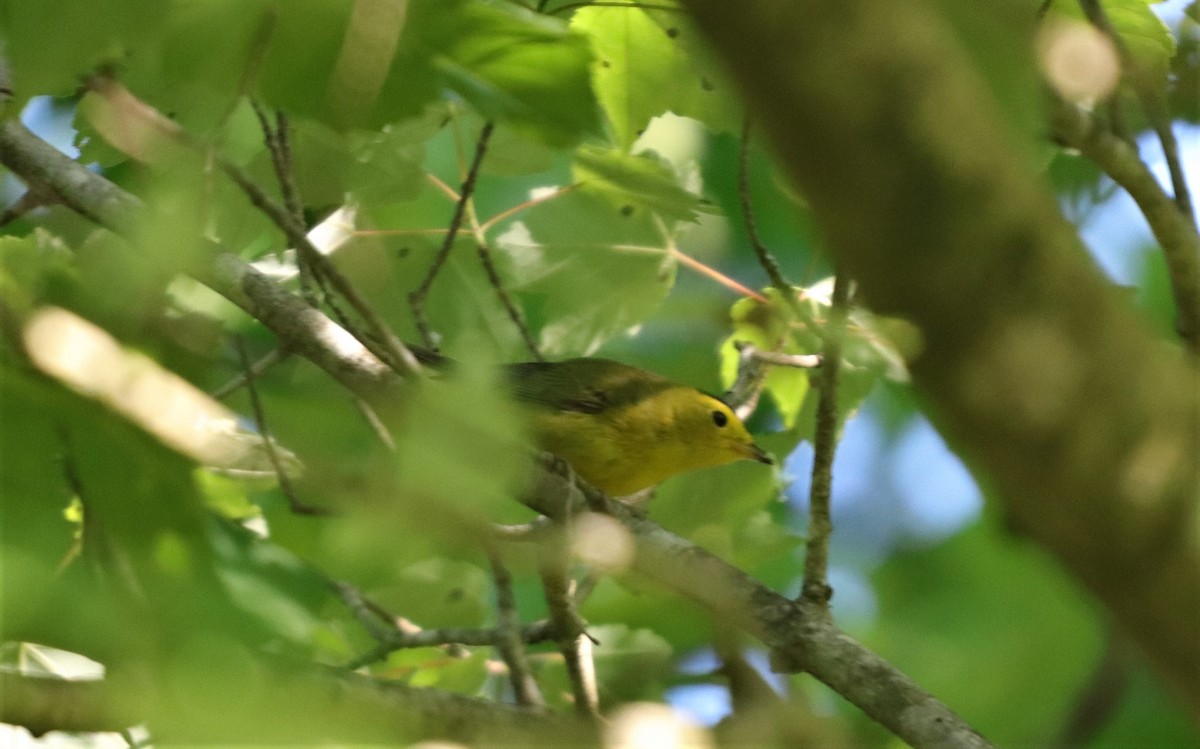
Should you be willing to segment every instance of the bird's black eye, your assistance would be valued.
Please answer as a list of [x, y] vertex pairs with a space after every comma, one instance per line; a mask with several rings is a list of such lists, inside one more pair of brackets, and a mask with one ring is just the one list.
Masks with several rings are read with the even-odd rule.
[[728, 421], [727, 415], [723, 412], [719, 410], [714, 410], [711, 415], [714, 423], [719, 427], [723, 427], [727, 425]]

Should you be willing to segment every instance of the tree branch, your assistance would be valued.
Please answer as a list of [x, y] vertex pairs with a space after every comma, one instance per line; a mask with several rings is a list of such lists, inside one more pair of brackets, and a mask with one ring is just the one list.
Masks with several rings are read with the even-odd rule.
[[833, 592], [827, 581], [829, 542], [833, 530], [830, 509], [832, 489], [832, 467], [838, 439], [838, 379], [841, 363], [849, 281], [844, 273], [838, 273], [835, 278], [829, 315], [824, 332], [824, 345], [821, 357], [823, 363], [819, 373], [819, 392], [814, 433], [814, 455], [811, 479], [808, 525], [802, 594], [810, 602], [826, 607]]
[[[314, 742], [393, 743], [398, 739], [442, 738], [468, 742], [483, 741], [527, 745], [545, 735], [585, 745], [595, 742], [595, 729], [581, 721], [429, 688], [412, 687], [395, 682], [381, 682], [357, 674], [264, 657], [251, 674], [242, 663], [223, 672], [221, 689], [211, 684], [193, 694], [166, 695], [151, 682], [109, 678], [93, 681], [67, 681], [0, 672], [0, 721], [26, 727], [37, 736], [50, 730], [116, 731], [145, 722], [154, 730], [156, 718], [165, 718], [166, 734], [155, 734], [156, 741], [218, 744], [260, 742], [309, 745]], [[289, 721], [263, 721], [263, 715], [292, 716]]]
[[494, 127], [494, 122], [488, 120], [481, 130], [471, 165], [462, 186], [448, 230], [440, 248], [421, 283], [408, 297], [417, 327], [426, 346], [436, 348], [429, 325], [425, 318], [424, 303], [432, 284], [449, 255], [464, 217], [466, 205], [471, 198], [482, 161], [486, 153], [489, 140]]
[[488, 552], [496, 588], [497, 606], [497, 649], [508, 666], [510, 682], [518, 705], [544, 708], [545, 703], [539, 688], [531, 673], [525, 651], [512, 585], [511, 575], [497, 551], [493, 549]]
[[1165, 192], [1132, 145], [1108, 132], [1087, 113], [1068, 102], [1055, 98], [1051, 103], [1050, 119], [1054, 134], [1062, 143], [1081, 152], [1130, 195], [1139, 207], [1163, 252], [1168, 269], [1176, 311], [1177, 332], [1194, 355], [1200, 356], [1200, 233]]
[[1200, 718], [1200, 641], [1194, 629], [1200, 617], [1200, 472], [1196, 464], [1200, 433], [1200, 384], [1188, 358], [1162, 344], [1119, 292], [1100, 274], [1049, 192], [1031, 171], [967, 52], [931, 2], [908, 0], [865, 6], [833, 0], [768, 0], [748, 5], [709, 0], [686, 0], [700, 26], [741, 87], [754, 118], [773, 143], [783, 168], [808, 200], [840, 267], [854, 277], [874, 311], [909, 319], [921, 329], [927, 346], [912, 368], [914, 382], [936, 413], [940, 429], [991, 482], [1012, 522], [1048, 549], [1113, 612], [1196, 719]]
[[587, 510], [601, 511], [619, 520], [631, 534], [637, 549], [633, 565], [634, 570], [710, 610], [722, 622], [743, 629], [769, 646], [777, 670], [809, 672], [914, 747], [987, 747], [991, 745], [954, 713], [894, 667], [837, 628], [823, 607], [804, 600], [790, 600], [710, 553], [663, 528], [628, 507], [572, 480], [555, 461], [543, 458], [533, 486], [521, 500], [537, 512], [558, 519]]

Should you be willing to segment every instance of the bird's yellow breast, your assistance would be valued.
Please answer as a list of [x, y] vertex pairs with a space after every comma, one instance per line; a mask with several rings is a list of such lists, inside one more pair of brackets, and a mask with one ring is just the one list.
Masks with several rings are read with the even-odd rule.
[[[650, 398], [609, 408], [597, 413], [543, 410], [534, 414], [532, 421], [533, 434], [540, 448], [564, 458], [584, 480], [610, 495], [623, 496], [657, 484], [675, 474], [723, 464], [750, 457], [746, 450], [752, 442], [740, 423], [729, 424], [730, 430], [718, 430], [711, 422], [712, 410], [725, 407], [719, 401], [690, 388], [681, 386], [657, 393]], [[701, 397], [713, 403], [697, 402]]]

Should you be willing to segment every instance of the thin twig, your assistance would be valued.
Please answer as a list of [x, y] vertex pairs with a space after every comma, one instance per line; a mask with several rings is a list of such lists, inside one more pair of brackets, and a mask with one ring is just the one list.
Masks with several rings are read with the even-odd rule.
[[54, 194], [40, 185], [30, 185], [25, 193], [0, 214], [0, 228], [32, 211], [57, 204], [59, 200]]
[[1192, 223], [1180, 213], [1176, 204], [1166, 193], [1141, 159], [1133, 146], [1105, 131], [1093, 118], [1076, 106], [1057, 98], [1051, 101], [1050, 115], [1055, 137], [1064, 144], [1079, 150], [1135, 200], [1164, 254], [1175, 304], [1177, 332], [1193, 355], [1200, 356], [1200, 234]]
[[242, 371], [225, 383], [209, 393], [210, 397], [218, 400], [222, 400], [231, 394], [247, 384], [249, 378], [256, 378], [260, 376], [272, 366], [284, 360], [290, 355], [285, 345], [280, 345], [263, 356], [248, 369], [244, 367]]
[[424, 304], [434, 280], [447, 259], [464, 217], [466, 205], [472, 194], [494, 125], [491, 120], [484, 124], [477, 142], [474, 157], [464, 182], [446, 235], [440, 248], [420, 285], [408, 295], [408, 300], [413, 312], [415, 322], [424, 344], [431, 348], [436, 348], [432, 333], [424, 313]]
[[1136, 79], [1137, 73], [1136, 63], [1117, 31], [1113, 26], [1099, 0], [1078, 0], [1087, 19], [1112, 41], [1118, 52], [1123, 67], [1131, 72], [1132, 86], [1160, 142], [1168, 168], [1176, 205], [1185, 218], [1195, 227], [1196, 219], [1185, 175], [1179, 158], [1178, 145], [1173, 130], [1170, 116], [1164, 104], [1149, 91], [1142, 81]]
[[291, 148], [290, 123], [286, 113], [282, 110], [277, 110], [275, 132], [282, 172], [281, 187], [286, 205], [297, 221], [303, 223], [304, 219], [303, 205], [295, 179], [293, 153]]
[[493, 261], [488, 241], [476, 214], [473, 201], [467, 201], [468, 218], [476, 243], [478, 256], [487, 278], [501, 304], [504, 308], [510, 320], [517, 329], [527, 349], [534, 360], [544, 361], [536, 340], [529, 329], [520, 310], [506, 288]]
[[528, 706], [544, 707], [545, 701], [530, 670], [520, 632], [520, 623], [513, 593], [511, 575], [496, 551], [492, 549], [488, 553], [495, 583], [497, 602], [497, 630], [499, 635], [497, 648], [508, 667], [510, 681], [517, 704]]
[[708, 277], [746, 297], [752, 298], [762, 303], [768, 303], [768, 299], [757, 292], [743, 285], [730, 277], [673, 247], [668, 250], [673, 258], [701, 274]]
[[598, 695], [591, 652], [591, 641], [575, 606], [574, 585], [567, 568], [569, 556], [566, 540], [567, 530], [563, 529], [543, 546], [540, 571], [551, 622], [565, 663], [573, 694], [576, 712], [581, 715], [594, 718], [598, 716]]
[[[272, 199], [243, 169], [225, 159], [216, 156], [216, 164], [243, 192], [251, 202], [282, 230], [299, 255], [332, 284], [333, 288], [346, 299], [367, 324], [383, 350], [385, 362], [401, 375], [416, 376], [422, 371], [419, 362], [366, 300], [357, 291], [331, 261], [315, 247], [307, 235], [303, 222], [296, 221], [285, 208]], [[89, 90], [111, 102], [135, 111], [140, 119], [138, 126], [146, 131], [208, 156], [213, 152], [202, 143], [111, 78], [97, 75], [87, 80]]]
[[495, 214], [480, 225], [480, 231], [486, 233], [498, 223], [519, 213], [541, 204], [560, 197], [571, 192], [585, 184], [581, 181], [557, 189], [553, 192], [530, 199]]
[[386, 425], [376, 412], [373, 406], [363, 398], [352, 394], [355, 407], [360, 412], [380, 441], [390, 452], [395, 453], [397, 449], [394, 439]]
[[1056, 740], [1052, 745], [1065, 749], [1088, 746], [1115, 717], [1130, 683], [1130, 658], [1129, 645], [1122, 634], [1110, 625], [1104, 644], [1104, 650], [1099, 661], [1080, 692]]
[[233, 341], [246, 377], [245, 382], [255, 420], [257, 430], [262, 440], [268, 458], [274, 470], [281, 490], [288, 502], [290, 509], [297, 514], [310, 515], [330, 515], [329, 510], [310, 505], [300, 500], [296, 494], [286, 471], [283, 467], [268, 429], [264, 410], [254, 382], [255, 378], [248, 355], [240, 338]]
[[[288, 119], [283, 110], [277, 110], [273, 127], [265, 111], [257, 101], [251, 101], [252, 107], [259, 120], [285, 207], [295, 223], [301, 226], [305, 225], [303, 205], [295, 178]], [[312, 289], [314, 270], [305, 253], [296, 252], [297, 268], [302, 296], [316, 307], [316, 296]], [[321, 284], [326, 302], [338, 313], [325, 287]], [[347, 325], [343, 316], [342, 324]]]
[[822, 354], [791, 354], [773, 351], [764, 351], [749, 343], [742, 341], [736, 341], [733, 346], [739, 351], [754, 359], [770, 365], [808, 369], [819, 367], [823, 361]]
[[752, 246], [759, 263], [766, 273], [772, 285], [795, 314], [800, 315], [799, 304], [794, 289], [783, 276], [780, 266], [761, 238], [758, 232], [757, 223], [751, 200], [749, 180], [749, 148], [751, 129], [751, 120], [748, 114], [744, 116], [739, 153], [738, 178], [738, 192], [745, 226]]
[[822, 606], [827, 604], [833, 592], [827, 581], [829, 541], [832, 530], [830, 503], [832, 487], [832, 466], [836, 449], [838, 420], [837, 393], [849, 282], [845, 273], [838, 273], [835, 278], [829, 317], [825, 328], [814, 439], [814, 457], [809, 506], [809, 517], [802, 594], [804, 599]]
[[822, 359], [820, 354], [789, 354], [781, 352], [765, 351], [746, 341], [735, 341], [733, 345], [739, 355], [737, 375], [734, 382], [722, 397], [723, 401], [729, 405], [742, 420], [748, 418], [754, 411], [760, 398], [769, 366], [783, 366], [797, 368], [814, 368], [820, 366]]
[[254, 205], [259, 208], [284, 232], [288, 239], [322, 277], [328, 280], [336, 291], [345, 299], [365, 321], [376, 338], [375, 342], [384, 347], [385, 359], [398, 373], [410, 376], [420, 375], [421, 365], [414, 355], [396, 336], [383, 319], [328, 258], [319, 251], [308, 238], [302, 225], [293, 221], [284, 208], [274, 201], [238, 167], [222, 159], [220, 167], [243, 191]]

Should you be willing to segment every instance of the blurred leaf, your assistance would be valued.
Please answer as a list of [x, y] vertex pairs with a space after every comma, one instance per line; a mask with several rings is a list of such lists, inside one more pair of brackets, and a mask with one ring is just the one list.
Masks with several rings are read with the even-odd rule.
[[212, 526], [211, 539], [216, 556], [217, 572], [232, 601], [249, 619], [260, 627], [263, 639], [273, 645], [284, 643], [302, 651], [310, 650], [319, 625], [318, 613], [321, 607], [331, 596], [330, 584], [313, 569], [285, 550], [238, 527], [217, 523]]
[[420, 513], [445, 513], [447, 523], [469, 519], [493, 521], [525, 516], [512, 500], [509, 492], [520, 488], [530, 468], [523, 413], [512, 401], [505, 386], [496, 380], [501, 374], [486, 361], [463, 360], [446, 379], [425, 381], [412, 391], [410, 401], [405, 404], [403, 430], [396, 435], [399, 481], [411, 510]]
[[672, 646], [658, 634], [644, 629], [632, 629], [620, 623], [590, 627], [587, 632], [599, 642], [593, 649], [597, 679], [605, 688], [605, 700], [626, 701], [656, 699], [670, 675], [670, 668], [674, 653]]
[[433, 687], [451, 692], [473, 696], [477, 694], [489, 677], [489, 659], [491, 655], [487, 648], [477, 650], [464, 658], [452, 658], [443, 650], [421, 649], [428, 654], [424, 661], [408, 675], [407, 682], [413, 686]]
[[405, 618], [423, 628], [481, 626], [489, 616], [490, 576], [476, 564], [443, 558], [429, 558], [406, 566], [388, 587], [373, 591], [377, 601], [394, 614]]
[[335, 0], [310, 0], [306, 2], [271, 2], [269, 42], [257, 80], [259, 94], [269, 105], [303, 117], [311, 117], [339, 130], [354, 127], [370, 128], [418, 115], [438, 94], [440, 86], [434, 71], [426, 37], [439, 31], [463, 4], [462, 0], [440, 2], [421, 0], [405, 5], [381, 4], [349, 4]]
[[150, 0], [64, 0], [52, 3], [30, 2], [26, 0], [4, 0], [0, 5], [0, 38], [4, 43], [4, 53], [12, 68], [12, 79], [18, 103], [23, 103], [35, 95], [65, 96], [74, 94], [82, 78], [103, 64], [119, 63], [136, 43], [145, 43], [159, 38], [168, 15], [164, 4]]
[[[1133, 63], [1133, 70], [1126, 73], [1133, 75], [1133, 82], [1143, 94], [1149, 95], [1155, 102], [1165, 101], [1169, 73], [1172, 59], [1176, 52], [1176, 43], [1170, 29], [1149, 7], [1155, 3], [1148, 0], [1101, 0], [1101, 5], [1108, 19]], [[1085, 19], [1079, 4], [1073, 0], [1054, 0], [1050, 7], [1051, 14], [1079, 20]]]
[[204, 497], [206, 505], [220, 516], [233, 521], [240, 521], [263, 515], [261, 509], [249, 499], [244, 482], [232, 479], [207, 470], [198, 470], [195, 475], [198, 488]]
[[[898, 552], [873, 577], [879, 600], [879, 618], [865, 642], [932, 693], [937, 694], [984, 735], [1002, 745], [1036, 744], [1055, 734], [1079, 686], [1087, 677], [1098, 652], [1100, 634], [1089, 603], [1080, 590], [1041, 552], [1013, 539], [1000, 538], [996, 530], [977, 524], [935, 547]], [[961, 685], [974, 683], [986, 673], [986, 689], [964, 689]], [[1030, 674], [1036, 674], [1037, 690], [1029, 691]]]
[[469, 3], [453, 15], [451, 23], [438, 38], [429, 41], [435, 50], [434, 63], [452, 87], [486, 118], [504, 121], [519, 131], [560, 147], [568, 145], [596, 127], [596, 105], [589, 88], [587, 67], [592, 56], [586, 39], [558, 20], [532, 12], [516, 5]]

